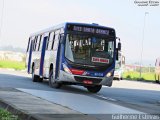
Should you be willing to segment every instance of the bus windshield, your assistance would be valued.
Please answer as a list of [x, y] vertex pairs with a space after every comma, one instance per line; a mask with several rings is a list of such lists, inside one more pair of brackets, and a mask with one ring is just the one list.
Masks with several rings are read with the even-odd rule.
[[65, 57], [70, 61], [74, 63], [85, 65], [102, 66], [111, 64], [113, 62], [114, 52], [114, 39], [112, 38], [106, 38], [98, 36], [89, 35], [85, 35], [82, 33], [80, 34], [67, 34], [66, 38], [65, 49]]

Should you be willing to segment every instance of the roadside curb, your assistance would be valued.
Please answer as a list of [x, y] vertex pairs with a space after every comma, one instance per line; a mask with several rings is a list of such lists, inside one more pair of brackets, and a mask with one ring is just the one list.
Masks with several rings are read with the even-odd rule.
[[144, 80], [134, 80], [124, 79], [122, 80], [129, 81], [136, 81], [140, 82], [149, 83], [157, 84], [155, 81], [147, 80], [148, 81]]
[[6, 70], [11, 71], [15, 71], [15, 69], [11, 68], [0, 68], [0, 70]]
[[[38, 115], [31, 114], [26, 113], [28, 112], [24, 112], [24, 111], [19, 109], [13, 105], [11, 105], [6, 102], [4, 102], [1, 98], [0, 100], [0, 107], [8, 111], [14, 115], [12, 116], [18, 116], [18, 120], [97, 120], [97, 118], [90, 116], [89, 116], [85, 114], [49, 114], [49, 117], [45, 117], [48, 115], [46, 114], [36, 114]], [[14, 118], [12, 119], [14, 120]]]
[[4, 102], [1, 98], [0, 101], [0, 107], [4, 109], [5, 109], [13, 114], [13, 115], [17, 115], [18, 117], [19, 118], [23, 120], [39, 120], [33, 116], [26, 113], [21, 110], [20, 110], [14, 106], [9, 104], [6, 102]]
[[17, 120], [98, 120], [93, 116], [92, 116], [85, 114], [79, 112], [59, 104], [53, 103], [35, 96], [18, 90], [13, 88], [0, 88], [0, 108], [4, 109], [8, 111], [13, 114], [13, 120], [17, 118], [19, 119]]
[[28, 69], [17, 70], [13, 68], [0, 68], [0, 70], [3, 70], [14, 71], [26, 72], [27, 70]]

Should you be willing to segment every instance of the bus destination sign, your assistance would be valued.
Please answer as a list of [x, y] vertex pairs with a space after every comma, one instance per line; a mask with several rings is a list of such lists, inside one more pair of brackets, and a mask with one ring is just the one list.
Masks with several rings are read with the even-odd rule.
[[72, 25], [68, 25], [68, 30], [73, 31], [83, 32], [88, 33], [96, 34], [109, 35], [109, 30], [102, 28], [89, 27], [85, 26], [80, 26]]

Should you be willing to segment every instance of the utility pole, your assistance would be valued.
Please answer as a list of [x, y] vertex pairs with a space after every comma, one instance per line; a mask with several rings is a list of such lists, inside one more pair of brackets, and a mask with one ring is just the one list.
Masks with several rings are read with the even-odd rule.
[[0, 20], [0, 40], [1, 42], [2, 32], [3, 22], [4, 10], [4, 0], [2, 0], [2, 7], [1, 12], [2, 10]]
[[140, 67], [140, 80], [142, 77], [142, 65], [143, 51], [143, 43], [144, 39], [145, 27], [146, 15], [150, 13], [146, 12], [145, 11], [144, 18], [143, 30], [142, 37], [142, 43], [141, 50], [141, 54]]

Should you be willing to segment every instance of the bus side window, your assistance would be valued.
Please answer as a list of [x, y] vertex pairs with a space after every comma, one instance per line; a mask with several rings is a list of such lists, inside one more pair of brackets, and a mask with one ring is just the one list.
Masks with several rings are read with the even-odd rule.
[[[31, 37], [30, 38], [30, 45], [28, 51], [30, 48], [31, 46], [32, 48], [32, 52], [33, 51], [34, 45], [34, 41], [35, 37], [33, 36]], [[32, 42], [32, 46], [31, 45]]]
[[63, 33], [64, 33], [64, 28], [62, 28], [64, 27], [60, 28], [60, 32]]
[[53, 31], [52, 33], [50, 33], [49, 43], [48, 48], [48, 50], [52, 50], [52, 46], [54, 43], [54, 41], [55, 35]]
[[55, 32], [54, 45], [52, 47], [53, 50], [56, 50], [58, 48], [59, 36], [60, 30], [58, 30], [56, 31]]
[[46, 50], [50, 50], [48, 48], [49, 44], [50, 32], [47, 38], [46, 46]]
[[34, 42], [35, 40], [34, 45], [34, 51], [36, 51], [37, 41], [37, 37], [39, 36], [36, 36]]
[[37, 40], [36, 51], [38, 51], [39, 47], [40, 40], [40, 36], [37, 36]]
[[54, 34], [52, 43], [51, 50], [53, 50], [53, 49], [55, 38], [56, 35]]
[[33, 46], [33, 51], [35, 51], [36, 39], [36, 37], [34, 37], [33, 41], [33, 45], [32, 48]]
[[40, 44], [39, 51], [41, 51], [43, 42], [44, 35], [41, 35], [41, 37], [40, 42], [41, 40]]
[[27, 52], [28, 52], [30, 48], [30, 45], [31, 41], [30, 43], [31, 39], [30, 37], [28, 41]]
[[40, 47], [42, 39], [41, 41], [41, 39], [42, 35], [39, 35], [39, 41], [38, 50], [36, 51], [40, 51]]
[[35, 41], [35, 39], [31, 40], [33, 41], [32, 50], [33, 51], [34, 51]]

